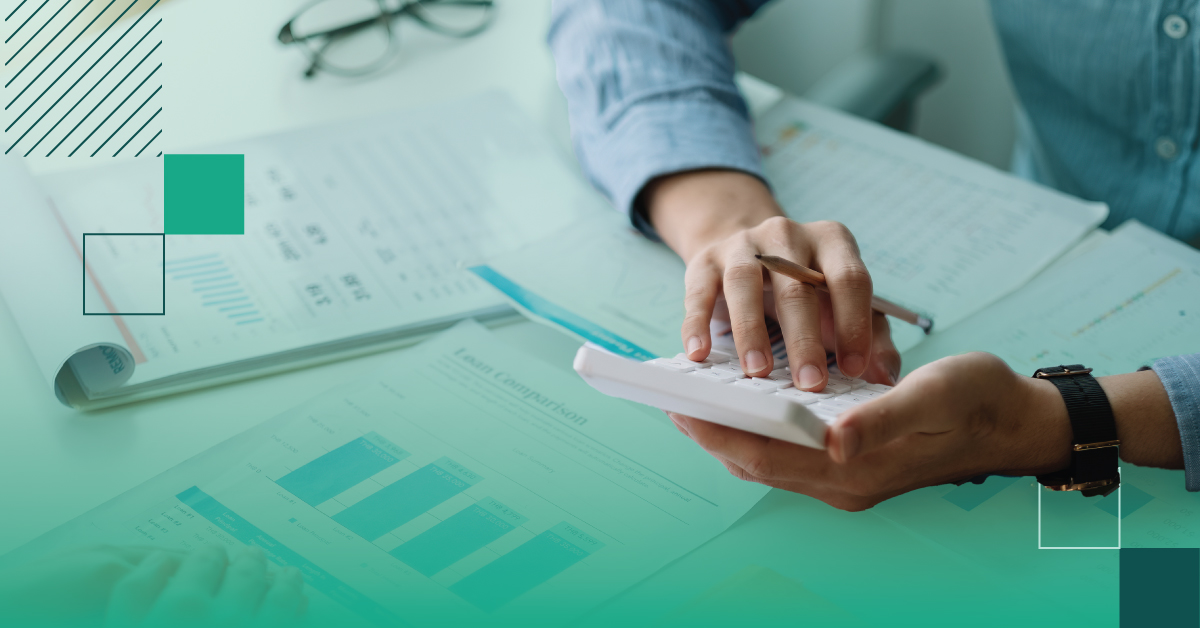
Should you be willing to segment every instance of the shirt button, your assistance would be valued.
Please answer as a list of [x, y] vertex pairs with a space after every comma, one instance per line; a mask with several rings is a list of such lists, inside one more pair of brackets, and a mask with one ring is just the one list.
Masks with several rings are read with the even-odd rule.
[[1155, 148], [1159, 157], [1165, 160], [1171, 160], [1176, 156], [1178, 151], [1176, 143], [1167, 137], [1161, 137], [1156, 141]]
[[1166, 35], [1174, 39], [1181, 39], [1187, 35], [1189, 28], [1187, 20], [1180, 16], [1175, 14], [1167, 16], [1163, 23], [1163, 29]]

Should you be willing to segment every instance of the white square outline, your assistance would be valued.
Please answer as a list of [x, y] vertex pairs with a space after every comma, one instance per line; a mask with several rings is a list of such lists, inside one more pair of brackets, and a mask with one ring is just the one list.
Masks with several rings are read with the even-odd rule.
[[[1117, 514], [1118, 532], [1118, 544], [1114, 546], [1084, 547], [1042, 547], [1042, 523], [1041, 519], [1042, 511], [1042, 498], [1041, 498], [1043, 487], [1039, 484], [1035, 484], [1038, 497], [1038, 516], [1037, 520], [1038, 532], [1038, 550], [1117, 550], [1121, 549], [1122, 536], [1121, 527], [1122, 512], [1121, 505], [1121, 488], [1119, 484], [1117, 490], [1118, 500], [1118, 510]], [[1120, 472], [1120, 467], [1118, 467], [1118, 475]]]

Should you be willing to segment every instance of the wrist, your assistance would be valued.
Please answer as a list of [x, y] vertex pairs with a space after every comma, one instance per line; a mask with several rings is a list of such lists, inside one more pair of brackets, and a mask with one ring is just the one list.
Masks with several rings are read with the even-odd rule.
[[1058, 388], [1047, 380], [1023, 376], [1013, 373], [1017, 380], [1016, 392], [1009, 398], [1014, 407], [1010, 411], [1017, 422], [1016, 437], [1011, 446], [1010, 463], [1017, 466], [1008, 470], [1015, 475], [1040, 475], [1063, 469], [1070, 465], [1073, 442], [1073, 433], [1066, 405]]
[[765, 184], [758, 178], [740, 171], [718, 170], [696, 170], [660, 177], [648, 183], [642, 194], [648, 219], [663, 240], [686, 262], [701, 250], [740, 231], [752, 228], [769, 218], [784, 214]]
[[1155, 372], [1147, 370], [1138, 372], [1102, 377], [1098, 381], [1109, 399], [1115, 417], [1118, 437], [1121, 442], [1119, 451], [1122, 460], [1136, 465], [1175, 469], [1184, 469], [1184, 462], [1181, 439], [1174, 412], [1165, 389]]

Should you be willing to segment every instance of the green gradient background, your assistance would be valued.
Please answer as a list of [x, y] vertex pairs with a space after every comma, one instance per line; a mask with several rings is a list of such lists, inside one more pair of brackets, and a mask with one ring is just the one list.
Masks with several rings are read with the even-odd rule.
[[[732, 626], [736, 625], [907, 626], [1119, 625], [1119, 558], [1116, 550], [1037, 550], [1037, 489], [1030, 478], [992, 478], [981, 485], [931, 487], [899, 497], [861, 513], [841, 512], [809, 497], [774, 490], [725, 533], [587, 614], [576, 626]], [[1182, 472], [1123, 467], [1123, 544], [1127, 547], [1200, 547], [1194, 530], [1200, 497], [1184, 491]], [[1111, 538], [1117, 525], [1111, 501], [1043, 491], [1044, 543], [1059, 533], [1058, 542]], [[500, 338], [567, 371], [576, 341], [536, 325], [518, 324], [497, 331]], [[19, 513], [0, 518], [0, 536], [20, 528]], [[1075, 537], [1060, 534], [1069, 524], [1083, 527]], [[80, 417], [83, 423], [104, 420], [102, 413]], [[37, 452], [30, 452], [30, 473], [36, 473]], [[531, 617], [524, 625], [547, 625], [542, 617]]]

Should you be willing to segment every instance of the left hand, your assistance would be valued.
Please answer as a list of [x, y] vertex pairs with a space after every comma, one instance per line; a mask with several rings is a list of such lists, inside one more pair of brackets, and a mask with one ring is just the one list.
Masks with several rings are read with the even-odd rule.
[[980, 474], [1035, 475], [1067, 467], [1072, 433], [1063, 400], [1052, 383], [1015, 374], [1001, 359], [983, 352], [942, 359], [917, 369], [886, 395], [844, 412], [827, 431], [825, 452], [676, 414], [669, 414], [677, 427], [719, 460], [738, 478], [808, 495], [844, 510], [859, 511], [906, 492], [923, 487], [968, 479]]

